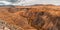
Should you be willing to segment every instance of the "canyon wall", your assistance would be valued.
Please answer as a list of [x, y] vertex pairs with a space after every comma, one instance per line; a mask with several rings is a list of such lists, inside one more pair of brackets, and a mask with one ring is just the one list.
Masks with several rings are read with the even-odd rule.
[[[1, 24], [4, 24], [6, 28], [6, 27], [9, 28], [10, 30], [60, 30], [60, 6], [54, 6], [54, 5], [38, 5], [38, 6], [2, 6], [2, 7], [0, 7], [0, 18], [1, 20], [0, 21], [2, 21], [2, 23]], [[6, 24], [9, 24], [6, 26]], [[3, 23], [4, 22], [4, 23]], [[6, 24], [5, 23], [6, 23]], [[8, 26], [8, 27], [7, 26]]]

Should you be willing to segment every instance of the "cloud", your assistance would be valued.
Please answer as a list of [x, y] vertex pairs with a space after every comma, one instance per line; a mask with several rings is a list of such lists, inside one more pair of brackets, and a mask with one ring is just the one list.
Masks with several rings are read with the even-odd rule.
[[10, 2], [4, 1], [0, 1], [0, 5], [10, 5], [12, 3]]
[[0, 4], [7, 5], [16, 5], [25, 6], [30, 5], [41, 4], [51, 4], [60, 5], [60, 0], [2, 0], [4, 1], [1, 0], [0, 3]]
[[21, 1], [14, 5], [22, 5], [20, 6], [24, 5], [22, 6], [30, 5], [41, 4], [49, 4], [60, 5], [60, 0], [24, 0], [26, 1]]

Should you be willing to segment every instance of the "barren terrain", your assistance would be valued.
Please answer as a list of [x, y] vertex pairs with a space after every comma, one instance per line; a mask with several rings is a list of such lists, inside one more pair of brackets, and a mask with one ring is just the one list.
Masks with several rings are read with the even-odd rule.
[[[0, 9], [0, 21], [4, 20], [3, 21], [5, 22], [3, 23], [1, 24], [4, 24], [6, 27], [8, 26], [9, 29], [12, 30], [60, 30], [60, 6], [50, 5], [37, 5], [33, 6], [1, 6]], [[6, 26], [5, 24], [4, 23], [6, 23], [9, 25]], [[12, 29], [13, 28], [15, 29]]]

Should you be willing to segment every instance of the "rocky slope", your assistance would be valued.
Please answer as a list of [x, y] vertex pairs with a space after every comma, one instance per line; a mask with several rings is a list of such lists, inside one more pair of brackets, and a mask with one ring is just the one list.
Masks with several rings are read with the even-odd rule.
[[[4, 21], [4, 23], [2, 23], [0, 22], [0, 23], [5, 25], [5, 27], [9, 28], [10, 30], [60, 30], [60, 6], [54, 6], [54, 5], [35, 5], [35, 6], [2, 6], [2, 7], [0, 7], [0, 19], [1, 19], [0, 21], [2, 21], [3, 22]], [[6, 26], [6, 24], [9, 24]], [[7, 23], [5, 24], [5, 23]], [[2, 21], [3, 20], [3, 21]], [[8, 26], [8, 27], [7, 27]]]

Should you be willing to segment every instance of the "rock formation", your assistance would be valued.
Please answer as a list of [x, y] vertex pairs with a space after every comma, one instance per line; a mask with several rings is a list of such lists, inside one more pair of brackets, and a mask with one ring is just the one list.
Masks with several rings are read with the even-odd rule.
[[[0, 23], [1, 21], [4, 22], [4, 25], [9, 29], [11, 30], [60, 30], [60, 6], [54, 6], [54, 5], [42, 5], [42, 6], [41, 5], [40, 6], [39, 5], [36, 5], [36, 6], [2, 6], [2, 7], [0, 7], [0, 18], [1, 20], [0, 20]], [[6, 26], [5, 23], [9, 25]], [[8, 27], [7, 26], [8, 26]]]

